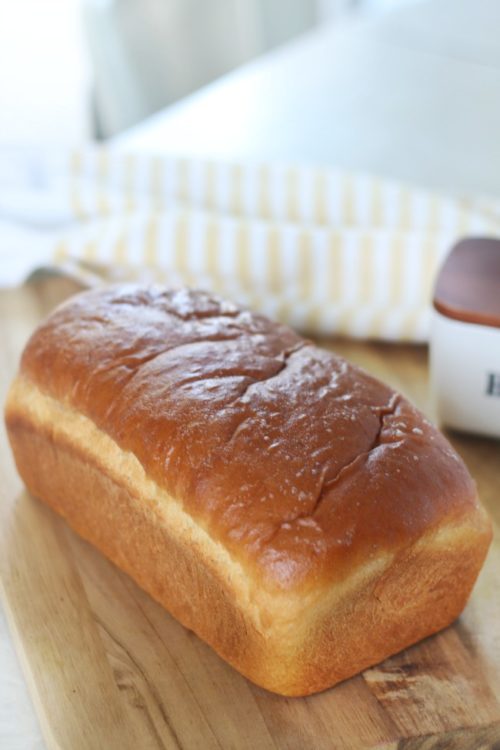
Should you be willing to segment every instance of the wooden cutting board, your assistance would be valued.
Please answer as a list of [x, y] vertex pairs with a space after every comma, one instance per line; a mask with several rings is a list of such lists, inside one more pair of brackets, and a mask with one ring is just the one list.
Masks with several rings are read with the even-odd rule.
[[[458, 622], [447, 630], [324, 693], [304, 699], [284, 699], [257, 688], [235, 672], [98, 553], [74, 535], [61, 520], [25, 492], [15, 472], [2, 425], [0, 439], [0, 591], [48, 747], [66, 750], [147, 750], [151, 748], [249, 748], [259, 750], [274, 748], [326, 750], [349, 748], [453, 748], [464, 749], [500, 747], [500, 442], [453, 435], [450, 439], [468, 463], [495, 524], [495, 540], [468, 607]], [[0, 394], [2, 402], [25, 340], [42, 315], [76, 288], [68, 280], [46, 279], [0, 295]], [[365, 367], [405, 393], [427, 411], [427, 369], [425, 348], [334, 341], [322, 343]]]

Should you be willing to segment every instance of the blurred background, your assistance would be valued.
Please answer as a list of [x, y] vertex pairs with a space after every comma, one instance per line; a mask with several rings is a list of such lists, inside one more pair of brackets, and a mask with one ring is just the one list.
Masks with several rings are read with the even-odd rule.
[[92, 137], [107, 138], [141, 121], [149, 115], [182, 98], [240, 65], [318, 26], [341, 22], [354, 15], [382, 12], [412, 0], [208, 0], [42, 0], [0, 0], [0, 143], [71, 143]]

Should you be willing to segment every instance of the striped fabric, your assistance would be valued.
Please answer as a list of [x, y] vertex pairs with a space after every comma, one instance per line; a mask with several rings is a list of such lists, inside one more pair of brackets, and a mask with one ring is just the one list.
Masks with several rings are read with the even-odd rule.
[[82, 278], [145, 278], [176, 286], [180, 284], [208, 288], [310, 333], [424, 342], [427, 336], [432, 285], [438, 265], [454, 241], [464, 234], [500, 235], [500, 205], [491, 200], [452, 198], [366, 175], [304, 167], [263, 164], [237, 164], [125, 154], [118, 151], [91, 149], [71, 152], [34, 154], [10, 152], [0, 165], [0, 215], [45, 237], [33, 265], [71, 267]]

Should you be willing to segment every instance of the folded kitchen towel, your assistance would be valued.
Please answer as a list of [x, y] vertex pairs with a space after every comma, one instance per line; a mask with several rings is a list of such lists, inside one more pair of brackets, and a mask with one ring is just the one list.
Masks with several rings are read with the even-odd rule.
[[173, 286], [184, 284], [212, 290], [312, 334], [335, 334], [392, 340], [423, 341], [427, 339], [432, 285], [439, 263], [454, 241], [464, 234], [500, 235], [500, 201], [442, 195], [371, 176], [309, 167], [268, 164], [235, 164], [124, 153], [114, 149], [88, 148], [80, 150], [36, 152], [22, 149], [0, 152], [0, 285], [18, 284], [40, 267], [71, 273], [85, 283], [98, 283], [115, 279], [151, 279]]

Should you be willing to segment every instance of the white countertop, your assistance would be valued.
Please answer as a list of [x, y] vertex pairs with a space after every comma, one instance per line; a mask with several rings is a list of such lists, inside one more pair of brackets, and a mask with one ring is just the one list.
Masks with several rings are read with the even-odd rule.
[[4, 750], [41, 750], [45, 748], [41, 733], [15, 651], [9, 635], [8, 628], [4, 613], [0, 607], [0, 747]]
[[464, 192], [500, 193], [500, 140], [500, 45], [497, 38], [500, 25], [500, 3], [496, 0], [428, 0], [385, 14], [363, 17], [311, 33], [244, 66], [134, 128], [117, 141], [127, 148], [232, 160], [245, 159], [312, 162], [334, 165], [415, 182], [424, 186]]

